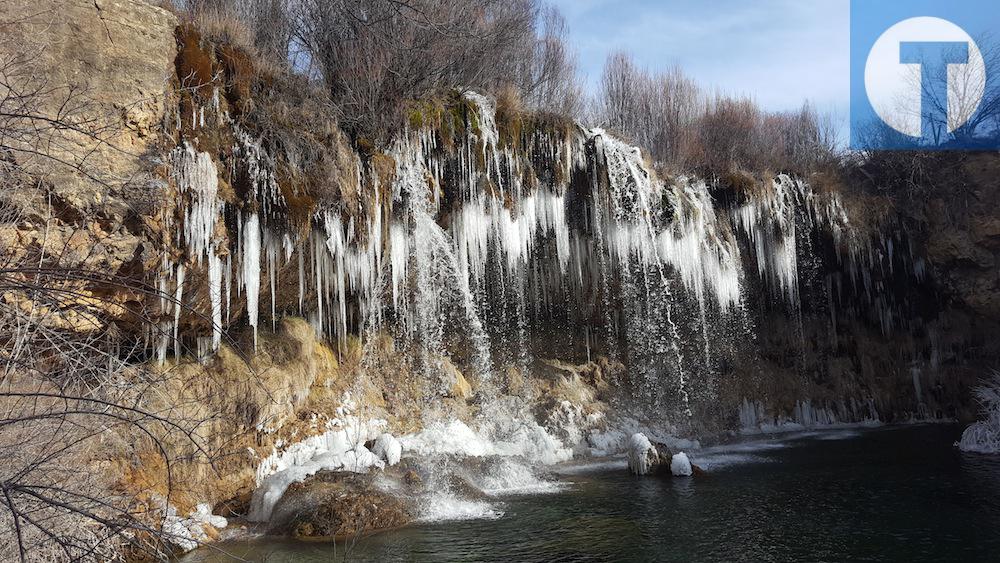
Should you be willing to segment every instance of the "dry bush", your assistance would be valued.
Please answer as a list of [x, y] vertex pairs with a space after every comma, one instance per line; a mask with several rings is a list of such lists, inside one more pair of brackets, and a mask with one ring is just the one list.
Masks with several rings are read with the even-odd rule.
[[283, 80], [258, 85], [256, 96], [256, 111], [247, 117], [247, 123], [261, 139], [268, 152], [279, 163], [278, 180], [293, 215], [299, 217], [299, 224], [307, 224], [312, 211], [322, 207], [337, 206], [351, 214], [359, 211], [362, 199], [357, 192], [358, 164], [357, 157], [339, 126], [334, 108], [323, 90], [299, 76], [287, 75]]
[[526, 50], [533, 42], [536, 11], [534, 3], [526, 0], [478, 0], [472, 3], [458, 0], [413, 0], [398, 2], [386, 0], [329, 2], [313, 0], [304, 3], [297, 20], [297, 36], [310, 55], [310, 63], [324, 79], [338, 112], [339, 121], [354, 137], [383, 142], [403, 122], [402, 101], [430, 96], [441, 89], [458, 86], [489, 87], [515, 76]]
[[437, 96], [449, 89], [461, 86], [496, 91], [508, 86], [516, 87], [530, 109], [575, 114], [580, 110], [582, 97], [575, 60], [566, 43], [567, 26], [558, 11], [535, 0], [306, 0], [295, 2], [284, 0], [190, 0], [182, 6], [187, 18], [208, 37], [255, 50], [263, 60], [279, 62], [294, 73], [323, 81], [341, 126], [356, 140], [382, 147], [405, 123], [407, 101]]
[[217, 42], [236, 45], [246, 50], [259, 54], [260, 62], [284, 67], [288, 57], [288, 48], [292, 33], [290, 8], [290, 3], [285, 0], [188, 0], [182, 3], [182, 14], [197, 28], [208, 37]]
[[[211, 458], [197, 432], [208, 417], [179, 417], [176, 403], [150, 408], [149, 398], [173, 376], [139, 368], [149, 349], [140, 333], [121, 332], [114, 321], [130, 308], [129, 315], [155, 327], [155, 311], [134, 300], [125, 305], [110, 296], [115, 290], [157, 297], [154, 289], [97, 268], [101, 258], [95, 253], [80, 254], [57, 242], [61, 222], [50, 215], [41, 219], [50, 226], [54, 243], [28, 247], [6, 243], [0, 256], [0, 458], [0, 560], [108, 561], [120, 558], [127, 550], [159, 558], [166, 557], [179, 538], [165, 524], [163, 511], [153, 494], [174, 503], [175, 463], [211, 463]], [[27, 209], [5, 197], [0, 200], [0, 233], [12, 234], [21, 225], [37, 220], [38, 209]], [[120, 467], [151, 462], [158, 470], [156, 488], [132, 487], [122, 481]], [[19, 196], [44, 189], [41, 185], [19, 185]], [[3, 184], [29, 177], [5, 172]]]
[[691, 151], [693, 129], [691, 125], [701, 114], [705, 103], [699, 88], [676, 67], [662, 73], [651, 73], [636, 66], [629, 54], [618, 52], [610, 55], [605, 64], [600, 91], [594, 102], [593, 118], [603, 126], [621, 134], [632, 141], [646, 148], [655, 159], [674, 168], [681, 168], [686, 153]]

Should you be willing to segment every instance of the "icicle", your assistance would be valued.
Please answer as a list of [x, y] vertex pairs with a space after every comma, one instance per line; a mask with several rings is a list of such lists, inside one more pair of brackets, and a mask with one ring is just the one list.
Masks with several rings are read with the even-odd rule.
[[173, 337], [175, 357], [179, 360], [182, 354], [182, 350], [180, 342], [179, 333], [180, 318], [182, 307], [183, 294], [185, 274], [185, 268], [183, 264], [177, 266], [174, 302]]
[[304, 256], [303, 252], [301, 250], [297, 253], [298, 279], [298, 310], [301, 315], [303, 311], [305, 288], [305, 279]]
[[211, 341], [211, 348], [213, 351], [218, 350], [221, 342], [223, 327], [222, 322], [222, 262], [221, 258], [217, 256], [213, 247], [208, 254], [208, 266], [209, 290], [212, 312], [213, 335]]
[[[222, 261], [217, 255], [217, 244], [214, 239], [215, 227], [222, 214], [224, 204], [218, 194], [218, 172], [210, 155], [203, 152], [196, 152], [192, 146], [185, 142], [184, 146], [179, 147], [172, 152], [173, 175], [180, 192], [190, 198], [184, 209], [184, 217], [182, 233], [189, 255], [198, 265], [207, 260], [213, 336], [211, 340], [213, 351], [221, 344], [222, 325]], [[184, 274], [183, 266], [178, 266], [178, 293], [182, 289]], [[179, 316], [175, 321], [175, 352], [179, 354], [177, 329]], [[201, 111], [202, 126], [204, 121], [204, 107]], [[174, 315], [179, 315], [179, 309]]]
[[225, 272], [224, 276], [225, 278], [226, 324], [228, 325], [231, 320], [231, 305], [232, 283], [232, 254], [227, 254], [226, 259]]
[[258, 308], [260, 288], [261, 260], [261, 235], [258, 215], [252, 212], [244, 223], [242, 241], [242, 285], [246, 293], [248, 321], [254, 332], [254, 344], [256, 349], [258, 331]]

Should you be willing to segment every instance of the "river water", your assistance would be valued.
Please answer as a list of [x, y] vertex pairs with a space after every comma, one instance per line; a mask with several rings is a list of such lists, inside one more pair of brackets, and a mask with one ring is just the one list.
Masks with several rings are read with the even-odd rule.
[[[952, 424], [865, 429], [844, 429], [756, 438], [690, 453], [693, 461], [707, 469], [707, 475], [690, 479], [633, 478], [619, 461], [561, 467], [555, 477], [566, 485], [556, 493], [505, 497], [499, 500], [500, 518], [427, 523], [342, 543], [307, 543], [270, 539], [226, 543], [220, 546], [229, 553], [248, 560], [273, 562], [348, 561], [504, 562], [597, 561], [1000, 561], [1000, 459], [960, 453], [953, 445], [963, 430]], [[202, 548], [184, 559], [189, 562], [227, 561], [223, 554]]]

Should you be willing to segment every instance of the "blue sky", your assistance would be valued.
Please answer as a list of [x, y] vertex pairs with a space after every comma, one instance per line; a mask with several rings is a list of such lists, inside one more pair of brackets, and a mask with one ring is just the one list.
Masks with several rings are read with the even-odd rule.
[[619, 48], [631, 53], [640, 65], [653, 69], [679, 65], [703, 87], [720, 89], [725, 92], [750, 94], [768, 110], [798, 109], [806, 98], [815, 103], [820, 110], [833, 111], [846, 120], [850, 91], [849, 0], [552, 0], [569, 22], [571, 41], [578, 51], [581, 71], [586, 75], [589, 88], [596, 90], [606, 54]]

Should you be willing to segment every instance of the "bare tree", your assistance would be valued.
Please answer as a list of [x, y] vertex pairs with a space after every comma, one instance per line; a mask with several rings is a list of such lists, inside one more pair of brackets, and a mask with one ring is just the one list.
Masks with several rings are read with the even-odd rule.
[[517, 72], [525, 47], [533, 44], [537, 6], [532, 0], [479, 0], [472, 2], [453, 0], [432, 1], [426, 0], [342, 0], [333, 2], [305, 0], [296, 19], [296, 37], [307, 49], [329, 88], [342, 124], [355, 135], [375, 139], [384, 137], [401, 121], [402, 101], [427, 97], [442, 88], [459, 86], [488, 88], [508, 82]]
[[653, 72], [639, 68], [628, 54], [619, 52], [609, 56], [606, 62], [599, 92], [594, 103], [594, 117], [598, 123], [617, 132], [647, 150], [658, 163], [676, 171], [696, 170], [709, 175], [726, 173], [737, 168], [752, 172], [772, 172], [787, 171], [805, 173], [836, 157], [836, 134], [831, 119], [819, 114], [808, 102], [797, 112], [765, 112], [750, 98], [717, 94], [708, 96], [676, 66], [664, 72]]
[[538, 33], [531, 50], [524, 58], [525, 63], [519, 85], [529, 109], [555, 112], [563, 115], [576, 116], [581, 114], [583, 101], [582, 87], [579, 80], [576, 57], [571, 51], [567, 41], [568, 27], [565, 20], [556, 8], [547, 5], [539, 11]]

